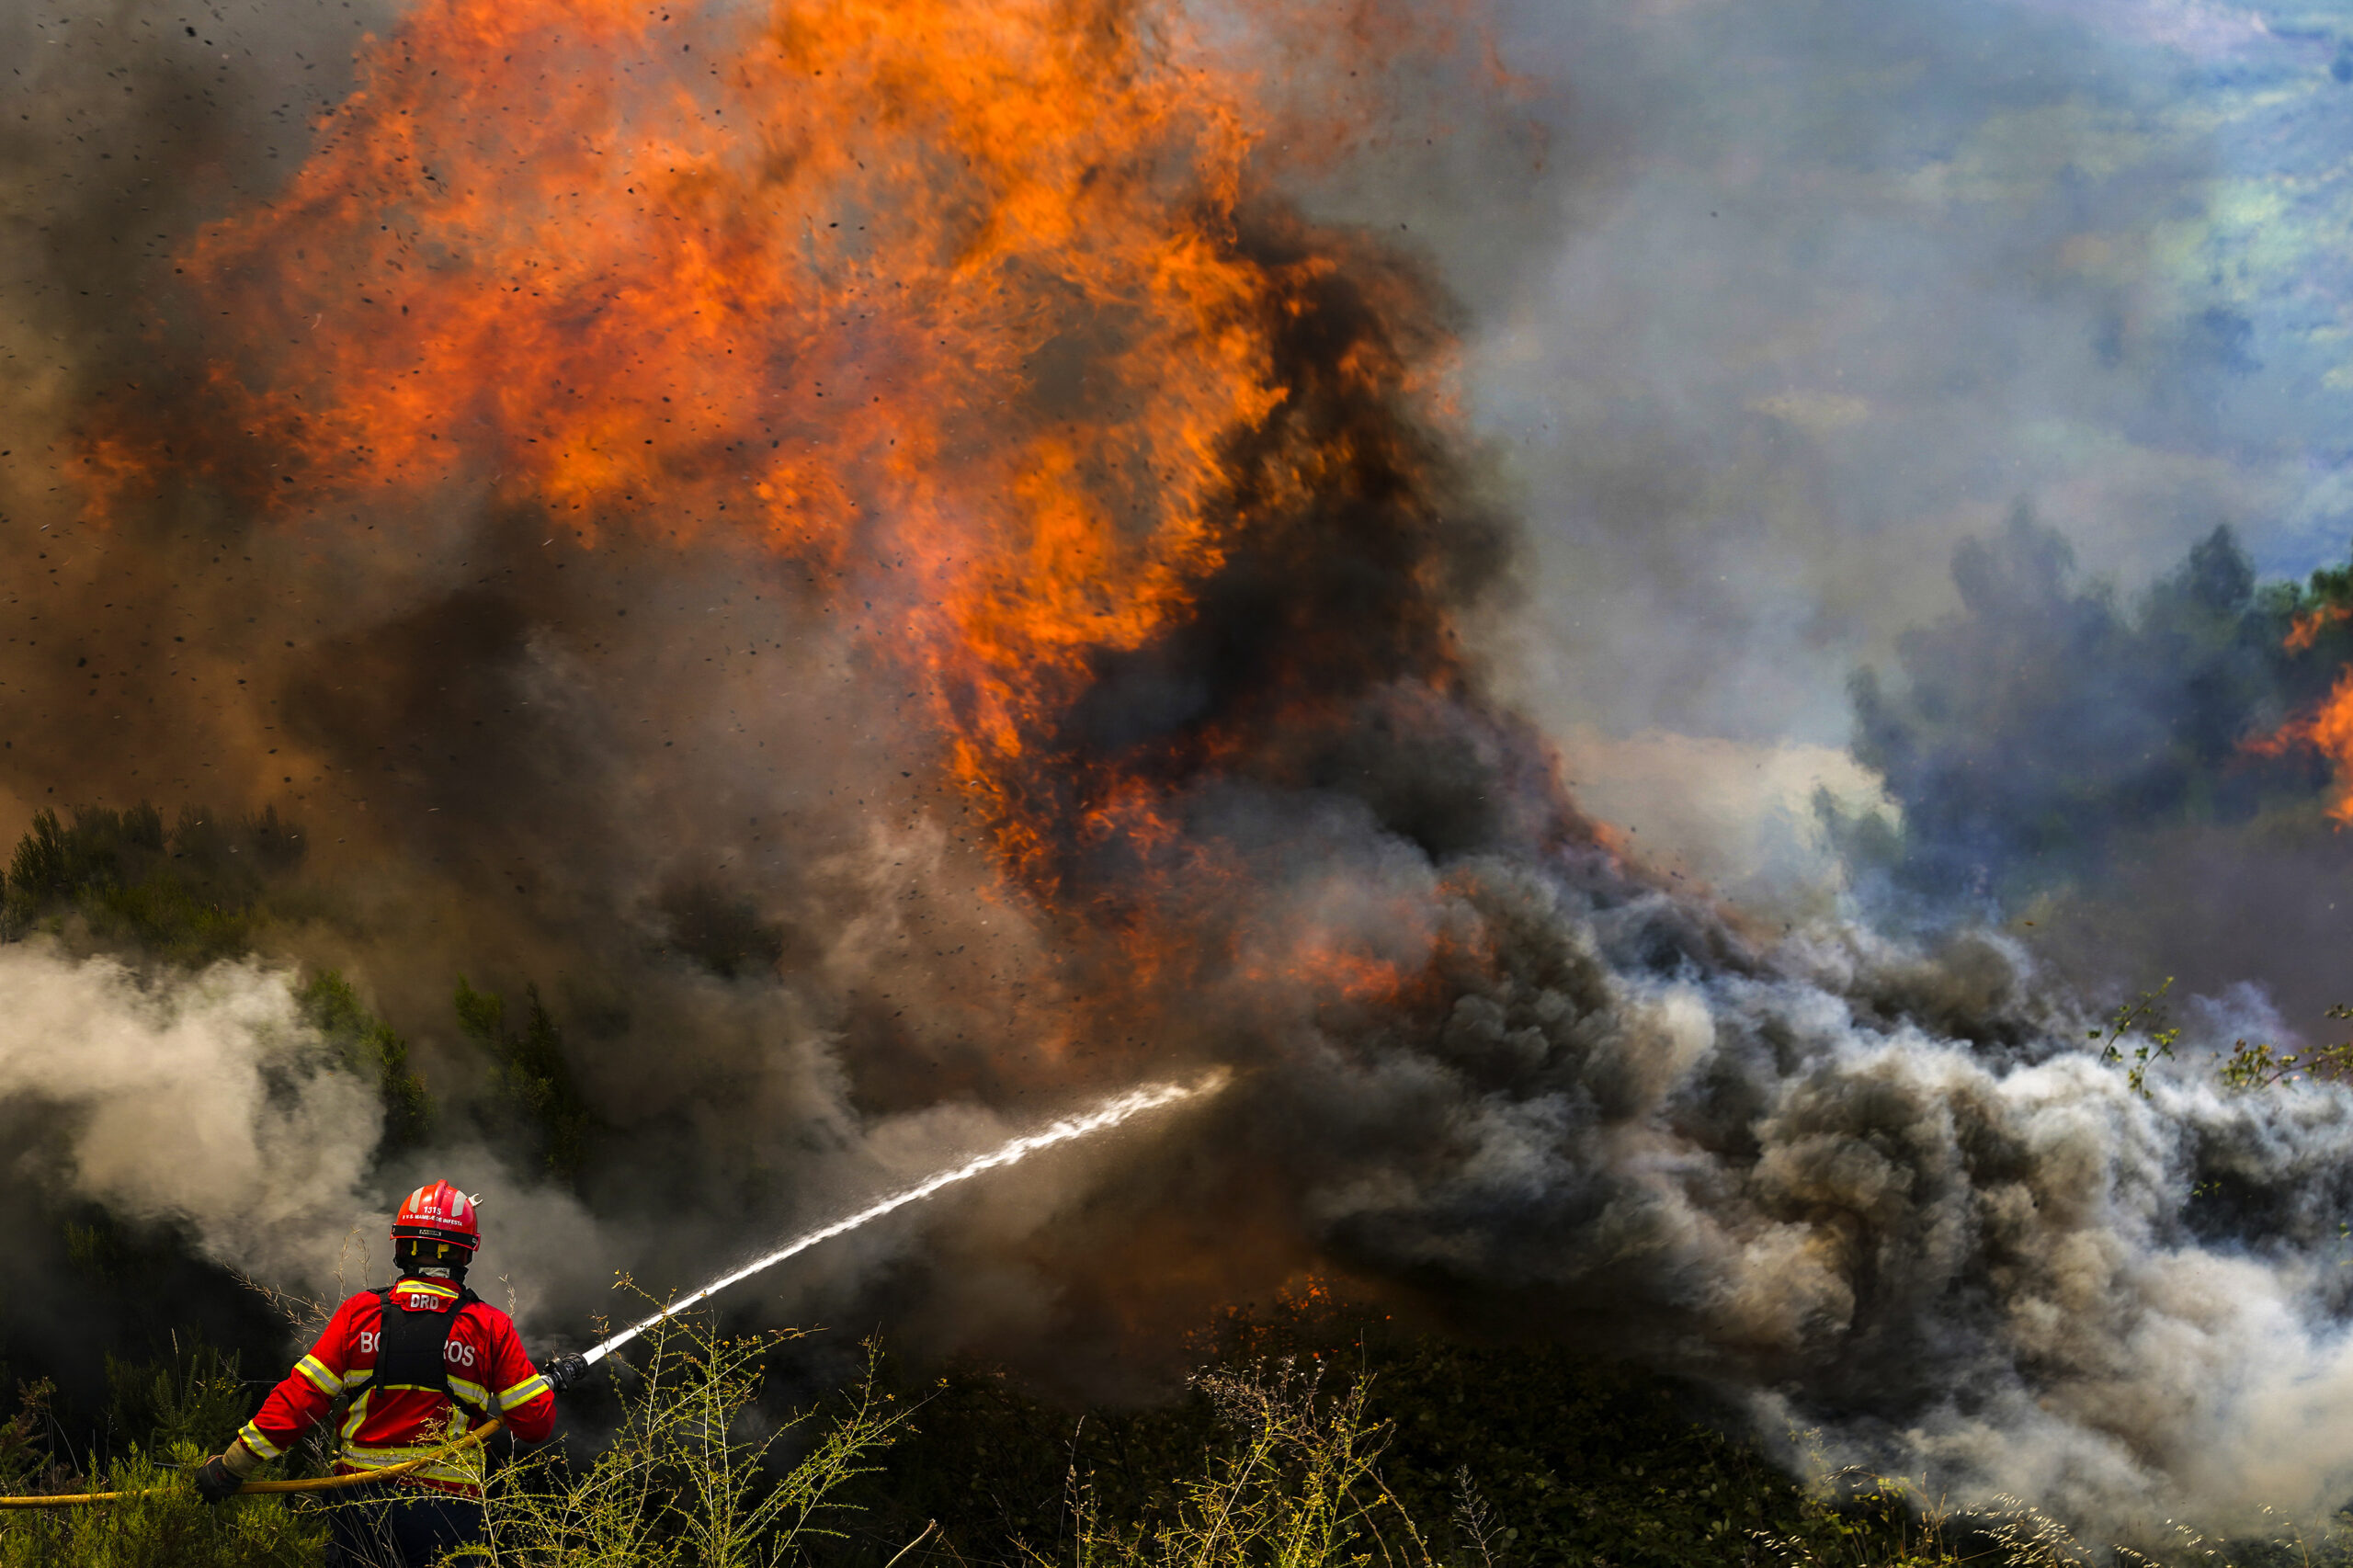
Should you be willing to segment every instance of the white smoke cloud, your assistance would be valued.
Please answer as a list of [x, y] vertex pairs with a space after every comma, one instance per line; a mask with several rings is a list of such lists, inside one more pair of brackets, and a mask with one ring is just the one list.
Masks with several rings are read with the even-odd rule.
[[0, 948], [0, 1101], [41, 1108], [49, 1133], [16, 1153], [17, 1170], [36, 1182], [95, 1201], [130, 1221], [186, 1226], [202, 1255], [264, 1285], [312, 1296], [381, 1283], [389, 1265], [388, 1221], [401, 1192], [444, 1176], [484, 1190], [483, 1267], [473, 1283], [494, 1305], [513, 1305], [525, 1318], [585, 1299], [590, 1275], [612, 1261], [583, 1209], [569, 1194], [514, 1176], [508, 1162], [473, 1140], [412, 1153], [381, 1169], [375, 1164], [384, 1115], [376, 1087], [301, 1017], [292, 969], [249, 960], [217, 964], [197, 974], [146, 974], [107, 958], [78, 959], [39, 940]]
[[33, 941], [0, 949], [0, 1097], [51, 1108], [53, 1137], [17, 1155], [19, 1165], [131, 1219], [188, 1224], [210, 1256], [277, 1284], [313, 1282], [333, 1276], [339, 1240], [364, 1207], [363, 1185], [383, 1116], [372, 1085], [347, 1067], [301, 1017], [286, 970], [251, 961], [223, 962], [191, 977], [149, 978], [107, 958], [79, 960]]
[[[1564, 723], [1552, 729], [1571, 787], [1583, 809], [1629, 835], [1647, 864], [1672, 874], [1687, 876], [1755, 910], [1828, 906], [1843, 883], [1844, 872], [1813, 807], [1816, 792], [1825, 790], [1849, 815], [1872, 811], [1896, 815], [1879, 778], [1842, 748], [1785, 741], [1763, 744], [1652, 730], [1620, 737], [1588, 725]], [[1540, 719], [1546, 716], [1538, 692], [1527, 692], [1527, 710]]]

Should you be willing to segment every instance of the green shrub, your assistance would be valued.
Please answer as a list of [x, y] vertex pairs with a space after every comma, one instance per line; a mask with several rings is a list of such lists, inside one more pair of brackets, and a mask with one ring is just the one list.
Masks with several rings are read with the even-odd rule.
[[17, 1411], [5, 1422], [0, 1422], [0, 1485], [12, 1494], [23, 1488], [28, 1481], [48, 1466], [51, 1459], [43, 1438], [50, 1403], [55, 1392], [53, 1381], [44, 1379], [17, 1387]]
[[323, 1559], [324, 1529], [321, 1515], [275, 1495], [239, 1499], [213, 1508], [199, 1500], [185, 1473], [206, 1456], [196, 1445], [182, 1443], [170, 1450], [176, 1471], [162, 1470], [136, 1446], [105, 1472], [102, 1488], [143, 1494], [111, 1504], [0, 1513], [0, 1568], [316, 1568]]
[[167, 833], [158, 808], [143, 802], [130, 809], [75, 808], [69, 826], [52, 811], [40, 811], [12, 853], [0, 902], [0, 938], [16, 938], [35, 928], [82, 929], [100, 949], [133, 953], [194, 967], [252, 951], [271, 916], [269, 894], [285, 895], [285, 877], [301, 861], [305, 846], [301, 831], [269, 810], [227, 824], [200, 808], [185, 808]]
[[[1925, 1497], [1906, 1482], [1852, 1468], [1824, 1476], [1806, 1495], [1799, 1522], [1787, 1531], [1754, 1531], [1747, 1548], [1752, 1559], [1781, 1568], [1957, 1568], [1965, 1559], [1955, 1554], [1950, 1542], [1953, 1517], [1938, 1501]], [[2010, 1568], [2043, 1563], [2043, 1558], [2013, 1554], [1995, 1559]], [[2019, 1532], [2018, 1542], [2029, 1540], [2031, 1530]]]
[[459, 1561], [526, 1568], [760, 1568], [801, 1561], [807, 1542], [834, 1534], [819, 1522], [822, 1513], [846, 1506], [833, 1495], [843, 1483], [874, 1469], [869, 1459], [904, 1426], [908, 1407], [877, 1387], [875, 1358], [803, 1456], [789, 1466], [775, 1463], [779, 1440], [813, 1423], [810, 1412], [771, 1425], [754, 1408], [769, 1340], [722, 1339], [704, 1319], [686, 1319], [657, 1325], [626, 1363], [618, 1353], [607, 1365], [629, 1386], [620, 1426], [590, 1466], [576, 1471], [551, 1449], [507, 1468], [491, 1488], [488, 1545], [459, 1553]]
[[1436, 1568], [1423, 1534], [1382, 1481], [1377, 1465], [1391, 1429], [1366, 1414], [1370, 1380], [1356, 1378], [1335, 1392], [1289, 1361], [1273, 1369], [1208, 1372], [1196, 1381], [1232, 1435], [1226, 1444], [1207, 1453], [1199, 1473], [1176, 1479], [1176, 1504], [1159, 1522], [1142, 1524], [1106, 1519], [1086, 1481], [1074, 1476], [1070, 1545], [1056, 1552], [1026, 1550], [1040, 1568], [1364, 1568], [1377, 1560], [1387, 1568]]
[[240, 1377], [239, 1359], [192, 1337], [184, 1348], [176, 1341], [171, 1362], [132, 1362], [107, 1354], [105, 1363], [108, 1390], [108, 1429], [153, 1452], [192, 1446], [208, 1455], [223, 1449], [244, 1422], [248, 1403]]

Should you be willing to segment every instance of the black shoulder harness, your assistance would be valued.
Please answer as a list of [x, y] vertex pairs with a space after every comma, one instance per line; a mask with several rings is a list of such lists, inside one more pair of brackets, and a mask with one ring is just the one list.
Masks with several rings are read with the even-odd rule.
[[457, 1301], [445, 1309], [415, 1312], [392, 1304], [396, 1287], [387, 1286], [371, 1291], [380, 1300], [379, 1341], [375, 1365], [363, 1381], [348, 1392], [354, 1403], [377, 1387], [428, 1390], [472, 1409], [483, 1410], [457, 1397], [449, 1384], [445, 1356], [448, 1338], [464, 1307], [481, 1301], [470, 1288], [462, 1289]]

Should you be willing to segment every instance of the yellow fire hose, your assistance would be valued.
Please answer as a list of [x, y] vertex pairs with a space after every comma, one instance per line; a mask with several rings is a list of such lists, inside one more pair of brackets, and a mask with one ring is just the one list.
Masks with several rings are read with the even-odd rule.
[[[323, 1491], [394, 1479], [483, 1442], [505, 1426], [503, 1415], [495, 1417], [436, 1451], [393, 1466], [346, 1475], [298, 1480], [251, 1482], [242, 1484], [236, 1495]], [[0, 1497], [0, 1508], [48, 1508], [110, 1503], [135, 1497], [163, 1495], [179, 1489], [164, 1487], [138, 1491], [70, 1494], [11, 1496]]]

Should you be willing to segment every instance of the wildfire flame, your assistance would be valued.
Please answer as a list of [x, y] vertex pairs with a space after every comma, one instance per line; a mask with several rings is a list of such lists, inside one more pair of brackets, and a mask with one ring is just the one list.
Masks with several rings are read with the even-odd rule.
[[[1417, 271], [1360, 236], [1294, 218], [1258, 134], [1288, 113], [1267, 80], [1222, 57], [1196, 12], [1147, 0], [813, 0], [762, 14], [602, 0], [427, 0], [360, 56], [357, 85], [281, 198], [207, 227], [183, 266], [202, 303], [201, 397], [118, 407], [84, 446], [97, 508], [191, 477], [301, 528], [363, 503], [413, 519], [482, 494], [588, 550], [612, 531], [752, 551], [858, 616], [874, 658], [898, 668], [938, 722], [941, 767], [987, 825], [1003, 874], [1036, 902], [1123, 933], [1135, 985], [1174, 976], [1201, 936], [1145, 890], [1236, 876], [1222, 848], [1181, 832], [1173, 793], [1213, 767], [1301, 768], [1299, 737], [1339, 722], [1366, 691], [1452, 713], [1463, 678], [1449, 603], [1457, 519], [1429, 508], [1449, 445], [1446, 335]], [[1213, 595], [1248, 632], [1250, 674], [1172, 722], [1107, 742], [1084, 706], [1108, 667], [1185, 644]], [[1397, 996], [1413, 987], [1393, 952], [1318, 934], [1273, 968], [1345, 996]], [[1398, 19], [1359, 0], [1343, 29], [1311, 16], [1301, 40], [1370, 58], [1401, 44]], [[1308, 566], [1343, 551], [1354, 564], [1320, 587]]]
[[[2275, 733], [2248, 743], [2246, 750], [2256, 756], [2280, 756], [2294, 749], [2313, 749], [2330, 760], [2336, 774], [2336, 792], [2325, 813], [2340, 827], [2353, 824], [2353, 666], [2339, 671], [2329, 696], [2312, 712], [2290, 720]], [[2353, 618], [2353, 607], [2328, 605], [2295, 616], [2281, 646], [2290, 653], [2309, 651], [2324, 629]]]
[[2339, 605], [2325, 605], [2308, 612], [2296, 613], [2291, 619], [2290, 630], [2281, 644], [2288, 653], [2308, 652], [2314, 644], [2320, 633], [2328, 627], [2353, 619], [2353, 607]]
[[[418, 517], [469, 494], [544, 517], [583, 549], [614, 529], [759, 551], [835, 602], [858, 601], [874, 656], [900, 668], [937, 718], [943, 767], [989, 826], [1004, 873], [1039, 901], [1132, 926], [1141, 973], [1158, 962], [1151, 918], [1074, 885], [1073, 867], [1115, 846], [1124, 866], [1212, 881], [1231, 869], [1170, 820], [1174, 784], [1237, 759], [1279, 770], [1293, 738], [1370, 689], [1452, 693], [1463, 678], [1449, 608], [1449, 529], [1423, 500], [1447, 445], [1446, 340], [1417, 273], [1360, 235], [1305, 224], [1276, 196], [1258, 131], [1284, 112], [1268, 83], [1222, 56], [1197, 12], [1141, 0], [817, 0], [744, 14], [605, 0], [427, 0], [361, 54], [357, 86], [281, 197], [205, 230], [182, 267], [203, 302], [202, 397], [117, 409], [85, 446], [96, 507], [189, 475], [301, 527], [360, 502]], [[1182, 642], [1211, 592], [1262, 603], [1247, 678], [1152, 733], [1106, 743], [1081, 707], [1109, 665]], [[1358, 0], [1339, 29], [1319, 13], [1300, 36], [1323, 51], [1397, 48], [1396, 19]], [[1324, 940], [1299, 950], [1348, 994], [1395, 992], [1382, 960]], [[1338, 539], [1369, 568], [1322, 593], [1291, 579]]]

